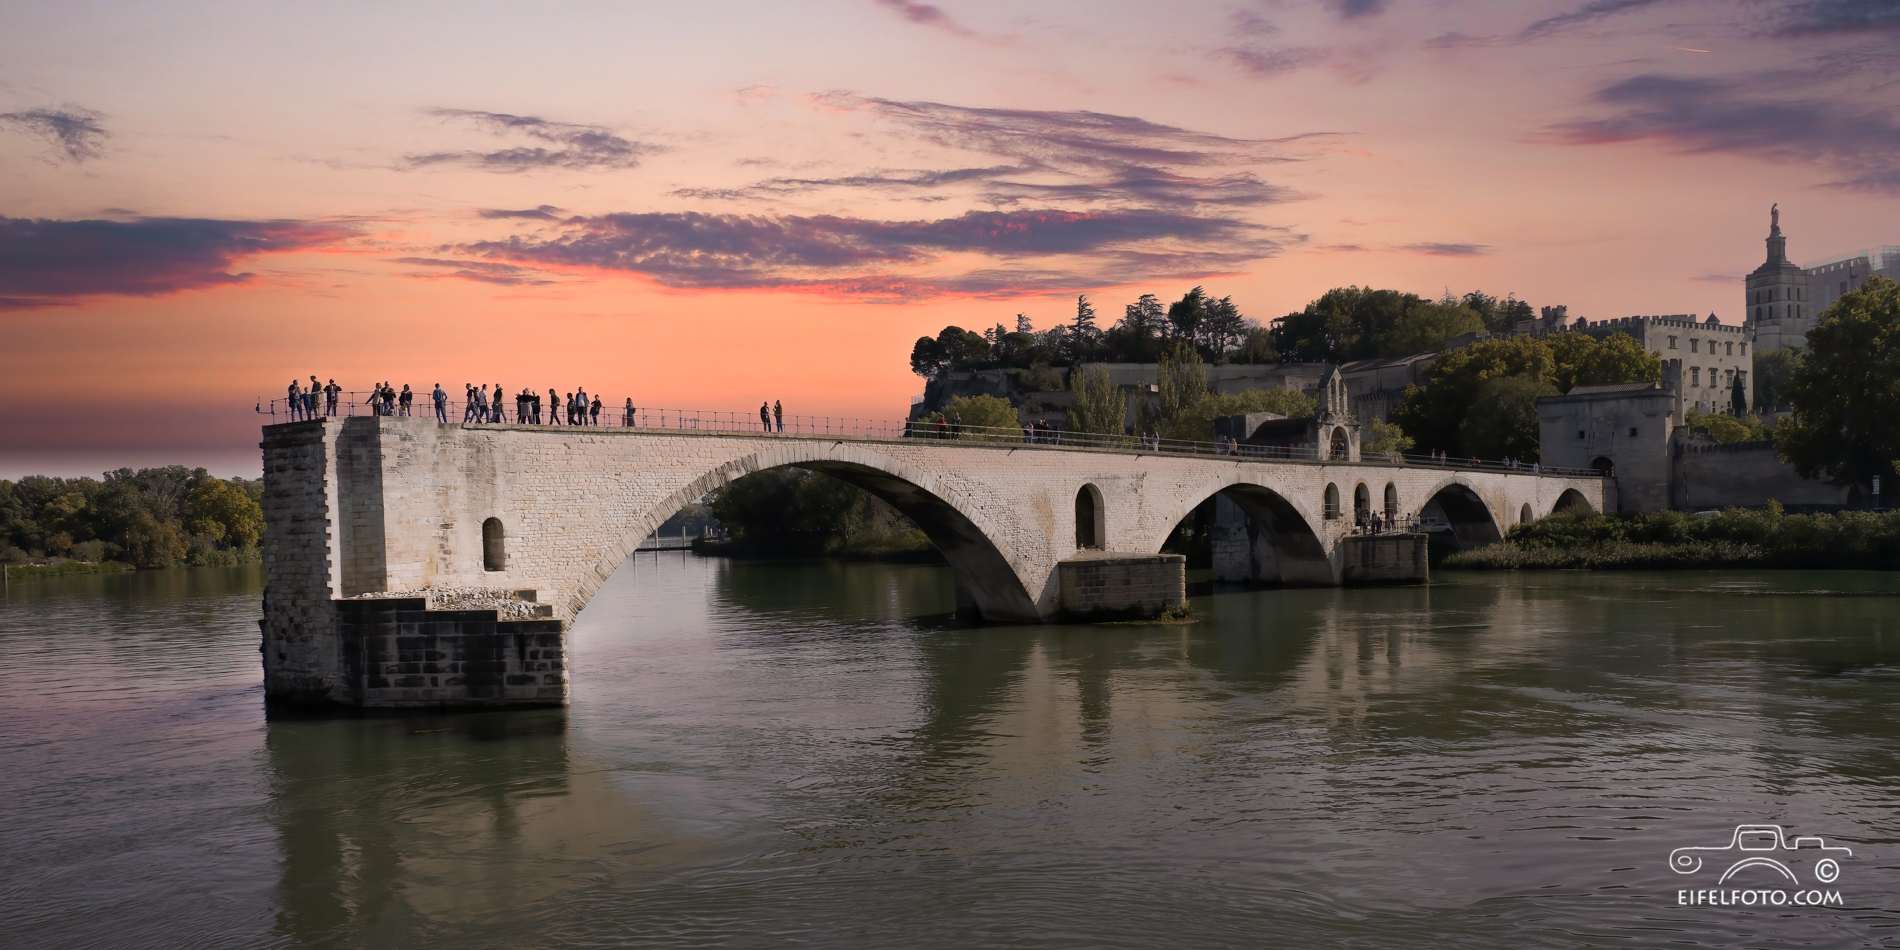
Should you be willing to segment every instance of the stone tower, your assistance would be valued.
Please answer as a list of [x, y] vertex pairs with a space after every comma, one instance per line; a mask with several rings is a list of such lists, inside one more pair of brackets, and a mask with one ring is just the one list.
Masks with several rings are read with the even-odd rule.
[[1746, 298], [1744, 325], [1753, 327], [1757, 351], [1805, 345], [1806, 332], [1813, 322], [1813, 313], [1808, 295], [1809, 278], [1805, 271], [1786, 257], [1786, 240], [1779, 226], [1778, 204], [1771, 208], [1771, 227], [1766, 241], [1767, 251], [1766, 261], [1745, 279]]

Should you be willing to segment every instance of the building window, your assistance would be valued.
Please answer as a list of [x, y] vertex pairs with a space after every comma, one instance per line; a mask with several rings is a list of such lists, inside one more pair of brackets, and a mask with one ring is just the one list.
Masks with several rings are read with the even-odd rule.
[[1798, 320], [1802, 315], [1802, 308], [1799, 304], [1794, 307], [1794, 315]]
[[1671, 335], [1668, 339], [1668, 348], [1673, 349], [1677, 349], [1677, 337]]
[[1761, 307], [1756, 307], [1755, 317], [1758, 322], [1763, 319], [1763, 311]]
[[499, 519], [491, 517], [485, 520], [482, 527], [484, 571], [498, 572], [505, 570], [505, 535], [503, 526]]
[[1639, 431], [1638, 427], [1631, 427], [1629, 430], [1629, 436], [1633, 438], [1638, 436]]
[[1746, 343], [1742, 343], [1740, 346], [1740, 356], [1747, 356], [1746, 349]]
[[1699, 387], [1700, 372], [1700, 368], [1692, 367], [1691, 370], [1691, 387]]
[[1840, 281], [1838, 294], [1844, 295], [1847, 291], [1848, 285], [1848, 281]]
[[1699, 340], [1692, 338], [1689, 342], [1690, 346], [1689, 348], [1692, 353], [1699, 352]]
[[1732, 342], [1725, 345], [1725, 355], [1734, 355], [1734, 345]]
[[1581, 440], [1586, 438], [1586, 434], [1585, 430], [1577, 430], [1577, 438]]

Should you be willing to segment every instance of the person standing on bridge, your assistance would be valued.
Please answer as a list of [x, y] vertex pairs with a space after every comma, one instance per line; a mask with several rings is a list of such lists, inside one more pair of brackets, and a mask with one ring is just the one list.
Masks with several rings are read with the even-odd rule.
[[286, 407], [290, 415], [290, 421], [299, 421], [302, 409], [302, 402], [300, 386], [297, 380], [293, 379], [287, 390]]
[[586, 416], [590, 402], [589, 396], [582, 387], [578, 387], [575, 395], [576, 417], [576, 424], [584, 426], [587, 422]]
[[779, 400], [774, 400], [773, 405], [773, 415], [776, 422], [777, 432], [784, 433], [783, 413], [782, 404]]
[[438, 382], [435, 386], [431, 395], [434, 404], [437, 421], [442, 424], [447, 424], [446, 403], [446, 393]]
[[631, 397], [627, 397], [623, 417], [623, 426], [629, 428], [634, 427], [636, 410], [632, 402]]
[[604, 401], [597, 393], [593, 398], [589, 407], [589, 424], [595, 426], [599, 425], [599, 417], [601, 412], [604, 407]]
[[491, 407], [493, 421], [498, 423], [507, 422], [504, 406], [505, 391], [501, 384], [497, 383], [494, 388]]
[[399, 398], [400, 408], [400, 415], [405, 418], [411, 417], [412, 413], [413, 393], [408, 384], [404, 384]]
[[338, 399], [341, 388], [332, 377], [324, 388], [326, 408], [326, 415], [332, 417], [337, 416]]
[[310, 384], [304, 395], [305, 402], [306, 418], [313, 419], [317, 417], [319, 396], [321, 388], [316, 375], [309, 376]]
[[772, 430], [769, 404], [763, 401], [762, 402], [759, 412], [763, 431], [770, 433]]

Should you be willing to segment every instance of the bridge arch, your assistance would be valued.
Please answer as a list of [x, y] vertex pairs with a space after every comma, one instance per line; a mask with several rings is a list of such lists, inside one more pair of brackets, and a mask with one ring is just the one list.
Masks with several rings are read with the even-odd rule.
[[1454, 477], [1439, 484], [1428, 493], [1426, 501], [1420, 506], [1419, 515], [1423, 518], [1440, 517], [1450, 526], [1452, 535], [1461, 549], [1496, 543], [1502, 539], [1500, 520], [1478, 492], [1461, 478]]
[[618, 542], [607, 549], [591, 570], [585, 572], [567, 604], [569, 617], [578, 615], [594, 594], [648, 535], [685, 505], [737, 479], [769, 469], [798, 467], [817, 472], [860, 488], [891, 505], [917, 525], [938, 548], [954, 571], [961, 595], [967, 595], [985, 618], [1034, 622], [1042, 618], [1017, 566], [992, 539], [1002, 535], [982, 510], [936, 477], [856, 444], [788, 439], [783, 445], [721, 463], [632, 520]]
[[1211, 498], [1220, 497], [1234, 504], [1248, 517], [1247, 543], [1251, 552], [1261, 548], [1255, 541], [1265, 541], [1263, 556], [1252, 575], [1262, 581], [1293, 586], [1331, 586], [1337, 583], [1331, 558], [1315, 525], [1324, 524], [1316, 513], [1278, 491], [1234, 476], [1225, 482], [1185, 496], [1189, 501], [1170, 511], [1163, 521], [1169, 527], [1151, 544], [1158, 552], [1173, 533], [1173, 528]]
[[1560, 496], [1553, 507], [1553, 513], [1580, 507], [1588, 511], [1595, 511], [1586, 497], [1580, 492], [1574, 488], [1567, 488]]

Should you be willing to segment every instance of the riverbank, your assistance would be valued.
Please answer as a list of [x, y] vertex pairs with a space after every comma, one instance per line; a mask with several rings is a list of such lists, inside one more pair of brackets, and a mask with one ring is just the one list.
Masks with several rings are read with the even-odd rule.
[[55, 564], [6, 565], [4, 568], [9, 578], [40, 577], [111, 573], [137, 570], [136, 565], [110, 560], [97, 563], [71, 560]]
[[1451, 554], [1439, 566], [1455, 570], [1582, 569], [1702, 569], [1735, 567], [1832, 569], [1900, 569], [1900, 513], [1855, 511], [1792, 516], [1773, 503], [1764, 511], [1730, 509], [1709, 517], [1671, 512], [1607, 514], [1578, 510], [1557, 513], [1538, 521], [1513, 527], [1501, 543]]

